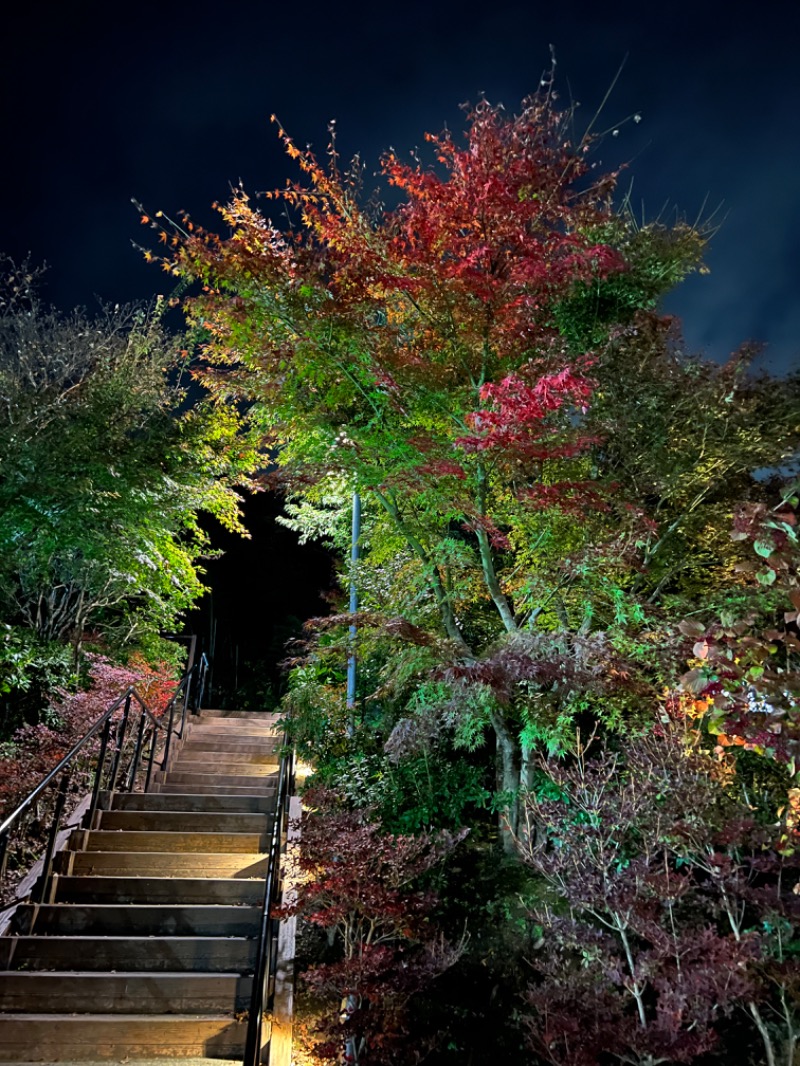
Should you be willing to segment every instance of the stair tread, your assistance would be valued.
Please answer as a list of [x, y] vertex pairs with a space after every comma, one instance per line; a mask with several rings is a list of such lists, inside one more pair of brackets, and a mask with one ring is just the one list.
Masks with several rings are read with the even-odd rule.
[[184, 857], [196, 860], [203, 856], [212, 857], [219, 857], [242, 858], [248, 856], [257, 860], [262, 860], [267, 857], [267, 852], [250, 852], [208, 851], [204, 852], [196, 851], [176, 851], [112, 850], [104, 851], [100, 849], [74, 852], [77, 857], [87, 856], [93, 860], [105, 856], [112, 856], [121, 859], [127, 856], [141, 857], [156, 856]]
[[[94, 909], [117, 909], [128, 913], [137, 910], [167, 913], [172, 909], [179, 910], [191, 909], [212, 912], [233, 907], [237, 910], [247, 909], [260, 910], [253, 905], [204, 904], [184, 903], [180, 902], [170, 903], [156, 903], [126, 904], [116, 903], [76, 904], [72, 902], [58, 901], [48, 904], [24, 904], [20, 906], [32, 906], [41, 911], [52, 909], [70, 909], [74, 907], [90, 907]], [[183, 879], [165, 878], [155, 880], [170, 882]], [[227, 885], [228, 879], [191, 879], [195, 880], [223, 880]], [[139, 878], [133, 878], [128, 880], [142, 880]]]
[[[213, 795], [218, 796], [245, 797], [254, 799], [266, 797], [275, 798], [275, 786], [265, 786], [261, 791], [253, 793], [251, 784], [245, 787], [227, 784], [223, 787], [198, 783], [196, 792], [189, 794], [197, 796]], [[185, 796], [185, 782], [179, 786], [167, 784], [161, 786], [160, 795], [175, 795], [180, 787], [181, 794]]]
[[204, 1022], [229, 1024], [238, 1020], [229, 1012], [202, 1013], [198, 1012], [169, 1014], [107, 1013], [64, 1014], [59, 1012], [30, 1012], [12, 1011], [2, 1013], [2, 1022], [16, 1021], [32, 1023], [40, 1021], [47, 1022], [87, 1023], [98, 1024], [107, 1023], [111, 1026], [117, 1026], [121, 1023], [141, 1023], [146, 1026], [161, 1023]]
[[56, 902], [67, 905], [76, 902], [86, 905], [96, 905], [91, 902], [87, 903], [85, 896], [115, 897], [110, 901], [117, 906], [125, 905], [125, 901], [137, 897], [146, 892], [148, 898], [156, 898], [185, 901], [197, 896], [214, 897], [246, 896], [254, 902], [235, 902], [223, 904], [230, 906], [251, 906], [260, 901], [263, 891], [264, 877], [234, 879], [226, 877], [206, 877], [200, 876], [160, 877], [156, 873], [137, 876], [123, 875], [61, 875], [58, 879], [56, 891]]
[[259, 831], [238, 832], [234, 831], [213, 832], [188, 829], [141, 830], [123, 829], [93, 830], [89, 832], [85, 847], [81, 850], [93, 853], [111, 851], [122, 853], [133, 852], [144, 854], [158, 853], [175, 854], [206, 853], [222, 854], [235, 853], [259, 853], [266, 830], [266, 826]]
[[[89, 875], [61, 875], [59, 879], [59, 884], [71, 881], [85, 881], [89, 879], [96, 881], [111, 880], [125, 884], [131, 882], [138, 884], [145, 881], [153, 881], [160, 884], [175, 884], [177, 888], [184, 882], [189, 882], [193, 885], [199, 883], [207, 885], [221, 884], [225, 885], [229, 884], [229, 879], [217, 877], [198, 877], [178, 878], [166, 876], [162, 877], [155, 875], [127, 876], [89, 878]], [[264, 878], [256, 878], [255, 880], [264, 880]]]
[[[176, 1062], [183, 1066], [242, 1066], [242, 1057], [230, 1058], [187, 1057], [181, 1056], [177, 1059], [173, 1056], [145, 1057], [130, 1057], [126, 1055], [124, 1058], [117, 1058], [102, 1060], [72, 1059], [65, 1059], [59, 1058], [57, 1066], [98, 1066], [98, 1062], [104, 1062], [106, 1066], [170, 1066], [175, 1066]], [[1, 1059], [2, 1066], [45, 1066], [44, 1060], [11, 1060]]]
[[[251, 981], [253, 975], [227, 971], [156, 971], [152, 972], [131, 970], [97, 971], [73, 970], [58, 970], [35, 971], [25, 970], [0, 970], [0, 980], [6, 978], [15, 982], [39, 979], [84, 979], [98, 983], [111, 979], [124, 980], [159, 981], [163, 979], [171, 979], [183, 981], [204, 982], [215, 980], [236, 981]], [[6, 1012], [2, 1012], [2, 1018], [6, 1017]]]
[[170, 934], [140, 935], [108, 934], [96, 935], [81, 933], [75, 934], [57, 934], [44, 937], [33, 934], [24, 934], [13, 937], [20, 942], [32, 942], [49, 945], [64, 942], [88, 942], [93, 943], [97, 941], [108, 942], [146, 942], [152, 944], [159, 941], [180, 942], [189, 942], [200, 941], [205, 945], [216, 942], [230, 942], [234, 941], [249, 942], [256, 936], [231, 935], [223, 934], [204, 936], [200, 936], [193, 934], [179, 934], [174, 936]]

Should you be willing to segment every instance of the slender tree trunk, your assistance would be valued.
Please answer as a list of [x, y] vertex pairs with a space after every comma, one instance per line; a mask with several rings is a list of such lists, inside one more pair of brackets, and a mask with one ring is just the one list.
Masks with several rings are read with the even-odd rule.
[[751, 1000], [747, 1005], [748, 1010], [752, 1017], [762, 1039], [766, 1055], [765, 1066], [777, 1066], [774, 1051], [770, 1034], [758, 1008], [755, 1002]]
[[[496, 738], [501, 770], [501, 789], [510, 796], [509, 807], [503, 812], [499, 812], [499, 827], [504, 854], [517, 855], [516, 837], [520, 822], [520, 793], [522, 760], [519, 742], [498, 711], [493, 711], [491, 718]], [[474, 660], [474, 653], [463, 637], [456, 620], [452, 605], [440, 573], [424, 546], [406, 526], [398, 506], [389, 496], [376, 492], [376, 496], [411, 549], [424, 565], [447, 634], [457, 645], [466, 659]], [[518, 627], [507, 599], [501, 589], [496, 574], [490, 544], [485, 530], [479, 529], [477, 533], [484, 579], [507, 631], [514, 632]]]
[[507, 808], [499, 813], [499, 824], [501, 840], [504, 853], [510, 855], [517, 855], [516, 837], [519, 827], [520, 796], [519, 791], [521, 761], [519, 744], [498, 711], [493, 711], [491, 717], [496, 739], [501, 771], [500, 780], [502, 791], [508, 793], [509, 799]]
[[496, 572], [490, 543], [486, 530], [479, 528], [476, 532], [484, 580], [488, 590], [507, 632], [514, 632], [519, 628], [508, 600], [501, 588]]
[[530, 816], [523, 817], [526, 794], [531, 791], [533, 783], [533, 775], [534, 763], [531, 758], [532, 750], [520, 746], [519, 803], [517, 835], [522, 847], [535, 847], [539, 834], [539, 827]]
[[[479, 525], [476, 530], [483, 576], [487, 588], [507, 632], [515, 632], [518, 628], [514, 614], [508, 599], [502, 589], [497, 575], [490, 541], [487, 530]], [[484, 467], [481, 463], [478, 468], [478, 485], [476, 502], [478, 511], [482, 518], [486, 518], [486, 495], [487, 491], [486, 474]]]

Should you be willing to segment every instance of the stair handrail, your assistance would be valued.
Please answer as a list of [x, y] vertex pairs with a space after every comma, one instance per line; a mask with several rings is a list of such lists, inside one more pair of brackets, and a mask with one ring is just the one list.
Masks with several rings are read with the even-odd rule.
[[288, 822], [290, 801], [294, 784], [294, 751], [288, 747], [288, 737], [284, 732], [275, 812], [268, 856], [265, 888], [254, 970], [243, 1066], [259, 1066], [262, 1062], [261, 1051], [263, 1016], [270, 1002], [270, 985], [275, 976], [277, 960], [275, 951], [277, 920], [271, 914], [278, 900], [281, 878], [280, 863], [283, 839]]
[[[144, 749], [147, 724], [151, 725], [147, 769], [142, 791], [149, 792], [159, 732], [165, 733], [161, 770], [166, 770], [172, 736], [183, 737], [188, 710], [195, 714], [200, 706], [209, 664], [206, 655], [202, 654], [199, 660], [181, 677], [160, 719], [154, 715], [135, 686], [129, 686], [96, 720], [76, 743], [0, 824], [0, 890], [6, 873], [9, 843], [12, 829], [26, 812], [57, 778], [61, 776], [52, 822], [48, 831], [42, 871], [38, 885], [38, 902], [45, 899], [52, 868], [56, 842], [67, 797], [73, 765], [78, 755], [102, 729], [102, 733], [86, 823], [91, 823], [98, 804], [113, 725], [117, 726], [112, 749], [111, 767], [106, 782], [107, 791], [113, 791], [117, 785], [132, 705], [136, 701], [140, 712], [134, 749], [129, 765], [123, 776], [125, 791], [134, 791]], [[176, 705], [182, 693], [183, 697], [179, 726], [175, 726]], [[121, 707], [122, 713], [115, 723], [115, 718]], [[0, 912], [5, 909], [0, 896]], [[163, 720], [166, 715], [168, 720], [166, 727]]]

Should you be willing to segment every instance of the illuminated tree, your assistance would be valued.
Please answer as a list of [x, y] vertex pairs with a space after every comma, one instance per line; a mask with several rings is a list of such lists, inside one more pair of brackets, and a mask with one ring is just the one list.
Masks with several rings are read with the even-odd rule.
[[[591, 138], [571, 141], [572, 113], [559, 110], [547, 88], [513, 117], [483, 101], [470, 112], [463, 146], [450, 133], [428, 138], [436, 162], [404, 164], [390, 151], [382, 161], [383, 176], [402, 198], [394, 210], [360, 202], [360, 166], [341, 173], [333, 142], [327, 169], [280, 132], [306, 180], [271, 195], [277, 209], [293, 211], [298, 226], [282, 232], [239, 191], [220, 212], [231, 231], [227, 239], [185, 227], [156, 227], [173, 250], [162, 265], [175, 276], [201, 281], [203, 292], [186, 303], [191, 323], [206, 330], [207, 384], [219, 396], [253, 403], [277, 459], [285, 488], [299, 505], [343, 484], [364, 494], [369, 510], [382, 512], [379, 534], [395, 542], [412, 565], [448, 642], [450, 659], [472, 662], [488, 642], [527, 625], [543, 606], [519, 594], [518, 568], [525, 546], [515, 534], [534, 507], [581, 512], [605, 508], [605, 487], [584, 470], [581, 460], [597, 441], [584, 424], [595, 387], [597, 348], [639, 308], [649, 306], [696, 263], [704, 241], [688, 227], [638, 229], [611, 205], [616, 175], [597, 172], [590, 156]], [[492, 716], [508, 791], [519, 785], [520, 754], [517, 724], [498, 706]], [[468, 617], [475, 608], [484, 620], [476, 628]]]
[[198, 562], [206, 540], [196, 521], [200, 510], [209, 511], [230, 528], [239, 528], [237, 484], [243, 484], [255, 461], [253, 449], [239, 434], [239, 419], [225, 406], [187, 400], [187, 353], [161, 328], [160, 311], [115, 307], [93, 319], [80, 311], [63, 317], [39, 304], [34, 291], [36, 272], [6, 264], [0, 326], [0, 599], [7, 620], [34, 630], [43, 641], [73, 641], [77, 646], [88, 624], [107, 626], [124, 642], [143, 632], [169, 628], [203, 590]]

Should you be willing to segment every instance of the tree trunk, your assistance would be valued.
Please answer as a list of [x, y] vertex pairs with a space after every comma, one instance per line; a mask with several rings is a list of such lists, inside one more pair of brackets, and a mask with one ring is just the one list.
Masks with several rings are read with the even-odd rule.
[[520, 844], [524, 847], [534, 848], [539, 834], [539, 827], [532, 819], [529, 813], [523, 817], [526, 794], [531, 790], [533, 783], [533, 773], [534, 763], [531, 758], [532, 750], [520, 746], [520, 761], [518, 815], [517, 834]]
[[[478, 542], [481, 565], [484, 581], [507, 633], [515, 632], [518, 628], [514, 613], [508, 599], [502, 590], [496, 571], [492, 549], [487, 530], [478, 524], [475, 531]], [[480, 516], [486, 518], [487, 477], [482, 463], [478, 466], [478, 487], [476, 503]]]
[[490, 717], [495, 733], [501, 772], [500, 776], [501, 790], [508, 795], [508, 806], [498, 812], [500, 836], [504, 853], [508, 855], [517, 855], [516, 839], [519, 827], [520, 794], [519, 790], [521, 761], [519, 744], [499, 713], [495, 710]]
[[518, 628], [513, 611], [506, 596], [502, 591], [496, 572], [490, 544], [486, 530], [479, 528], [476, 532], [478, 542], [484, 581], [507, 632], [515, 632]]

